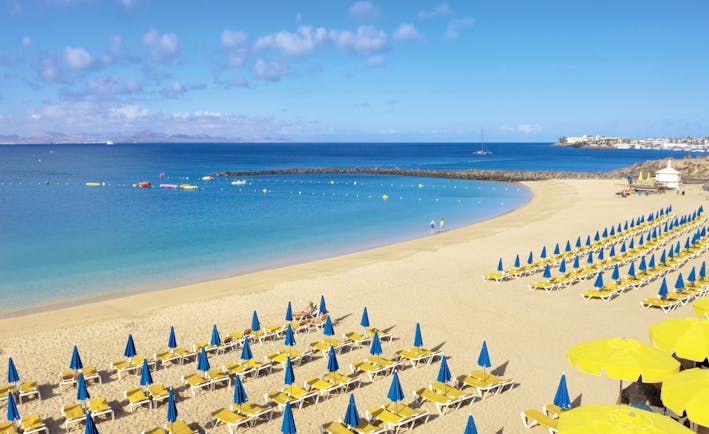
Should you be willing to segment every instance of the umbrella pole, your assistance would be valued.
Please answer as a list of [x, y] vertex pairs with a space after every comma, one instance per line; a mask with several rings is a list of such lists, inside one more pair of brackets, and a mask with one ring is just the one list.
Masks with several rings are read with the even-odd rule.
[[619, 394], [617, 402], [617, 404], [621, 404], [622, 398], [622, 389], [623, 391], [622, 384], [622, 378], [620, 381], [619, 392]]

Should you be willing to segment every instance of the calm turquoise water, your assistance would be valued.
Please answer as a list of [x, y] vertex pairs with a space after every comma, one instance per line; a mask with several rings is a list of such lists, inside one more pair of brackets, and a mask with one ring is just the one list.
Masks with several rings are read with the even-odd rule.
[[[5, 311], [51, 302], [79, 299], [117, 291], [157, 288], [340, 254], [428, 235], [430, 221], [446, 218], [446, 228], [453, 228], [506, 213], [531, 198], [528, 190], [518, 185], [455, 180], [355, 175], [298, 175], [249, 178], [246, 186], [232, 186], [227, 178], [203, 182], [200, 177], [223, 170], [255, 170], [294, 167], [391, 167], [439, 169], [472, 167], [514, 169], [604, 170], [663, 155], [649, 151], [592, 151], [552, 148], [543, 144], [491, 144], [492, 157], [474, 158], [475, 146], [459, 144], [145, 144], [136, 145], [72, 145], [0, 146], [0, 293]], [[133, 183], [145, 180], [157, 183], [191, 183], [200, 187], [192, 192], [132, 188]], [[86, 187], [85, 182], [106, 183], [100, 187]]]

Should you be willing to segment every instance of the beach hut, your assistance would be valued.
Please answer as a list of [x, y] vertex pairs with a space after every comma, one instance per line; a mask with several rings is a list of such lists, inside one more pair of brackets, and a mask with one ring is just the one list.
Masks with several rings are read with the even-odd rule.
[[668, 189], [679, 190], [681, 186], [681, 175], [679, 171], [671, 167], [671, 161], [673, 160], [669, 160], [667, 167], [660, 170], [656, 171], [655, 176], [655, 180], [658, 185], [663, 188]]

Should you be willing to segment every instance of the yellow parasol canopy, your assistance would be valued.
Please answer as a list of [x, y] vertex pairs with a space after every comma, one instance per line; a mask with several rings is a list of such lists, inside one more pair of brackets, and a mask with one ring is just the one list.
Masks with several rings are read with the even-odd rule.
[[705, 318], [709, 320], [709, 298], [703, 298], [693, 302], [693, 308], [696, 314]]
[[709, 321], [696, 318], [675, 318], [665, 320], [659, 323], [651, 325], [649, 331], [650, 339], [655, 347], [684, 359], [700, 362], [704, 361], [709, 355]]
[[637, 181], [637, 183], [642, 183], [644, 181], [643, 177], [643, 173], [644, 172], [640, 171]]
[[652, 434], [692, 434], [692, 431], [666, 416], [624, 405], [607, 405], [588, 404], [563, 412], [559, 417], [559, 432], [566, 434], [585, 434], [592, 433], [615, 434], [635, 433]]
[[579, 344], [568, 351], [569, 362], [576, 368], [584, 372], [596, 375], [601, 375], [605, 372], [607, 377], [621, 380], [638, 381], [642, 376], [642, 382], [649, 383], [661, 382], [667, 377], [679, 371], [680, 364], [670, 356], [663, 352], [639, 341], [628, 338], [607, 338]]
[[682, 414], [686, 411], [687, 416], [691, 421], [704, 426], [709, 426], [709, 385], [709, 370], [695, 368], [683, 371], [666, 379], [662, 386], [661, 395], [661, 399], [664, 405], [677, 414]]

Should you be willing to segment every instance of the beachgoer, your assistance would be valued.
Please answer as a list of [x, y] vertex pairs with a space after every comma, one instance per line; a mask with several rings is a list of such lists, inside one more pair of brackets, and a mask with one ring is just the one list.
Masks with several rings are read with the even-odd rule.
[[443, 232], [444, 230], [445, 219], [441, 218], [439, 224], [439, 232]]
[[293, 314], [293, 318], [297, 320], [308, 318], [310, 318], [314, 315], [317, 310], [316, 306], [312, 301], [310, 302], [309, 302], [308, 306], [301, 311]]
[[434, 220], [431, 220], [430, 225], [430, 232], [431, 234], [435, 233], [435, 227], [436, 225]]

